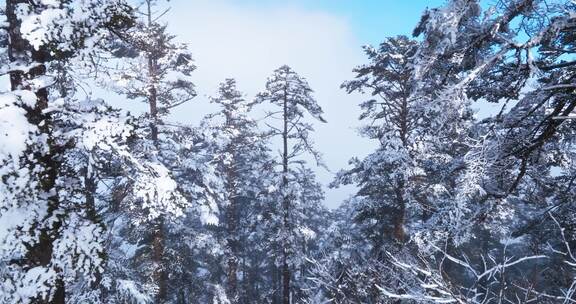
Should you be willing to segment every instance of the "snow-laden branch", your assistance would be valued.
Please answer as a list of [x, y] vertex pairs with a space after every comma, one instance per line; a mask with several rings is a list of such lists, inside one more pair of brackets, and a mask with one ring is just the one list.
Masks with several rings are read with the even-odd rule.
[[[387, 253], [391, 260], [393, 265], [403, 272], [409, 275], [411, 273], [415, 275], [419, 286], [414, 286], [413, 290], [419, 290], [418, 292], [408, 293], [393, 292], [387, 287], [377, 286], [384, 296], [396, 299], [406, 299], [425, 302], [438, 303], [484, 303], [485, 297], [491, 294], [495, 297], [499, 297], [506, 301], [504, 294], [488, 290], [479, 289], [475, 286], [480, 286], [480, 282], [492, 281], [497, 284], [501, 284], [501, 277], [506, 269], [510, 268], [529, 261], [548, 258], [548, 256], [542, 255], [535, 255], [516, 258], [503, 257], [503, 262], [497, 263], [493, 257], [489, 259], [495, 264], [489, 268], [485, 259], [483, 259], [483, 269], [479, 269], [465, 259], [458, 258], [435, 246], [432, 246], [442, 254], [443, 259], [447, 260], [464, 268], [474, 275], [474, 280], [469, 286], [455, 285], [445, 277], [442, 264], [436, 268], [430, 266], [430, 262], [422, 256], [421, 258], [423, 266], [402, 262], [391, 254]], [[489, 286], [492, 284], [484, 284], [483, 285]]]

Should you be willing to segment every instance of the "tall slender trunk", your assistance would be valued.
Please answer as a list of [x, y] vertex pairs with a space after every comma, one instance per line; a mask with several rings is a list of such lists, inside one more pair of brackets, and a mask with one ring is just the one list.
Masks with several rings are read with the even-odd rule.
[[[156, 82], [158, 77], [157, 72], [157, 61], [153, 53], [152, 54], [153, 50], [149, 50], [147, 57], [148, 65], [148, 75], [149, 79], [148, 88], [148, 98], [150, 119], [151, 137], [152, 140], [155, 145], [158, 145], [158, 116], [157, 93]], [[153, 25], [151, 5], [151, 0], [147, 0], [147, 11], [148, 27], [152, 27]]]
[[[271, 262], [271, 269], [270, 269], [272, 284], [272, 304], [277, 304], [281, 301], [279, 301], [280, 297], [280, 293], [279, 288], [280, 290], [280, 284], [278, 284], [278, 268], [274, 261], [272, 264]], [[274, 248], [272, 249], [276, 249], [278, 248]], [[276, 251], [278, 250], [273, 250]]]
[[[31, 47], [29, 43], [22, 37], [20, 29], [21, 24], [16, 15], [17, 5], [29, 2], [23, 0], [6, 0], [6, 15], [8, 23], [8, 33], [9, 37], [8, 50], [8, 55], [11, 62], [26, 64], [32, 62], [37, 65], [26, 73], [22, 71], [10, 71], [11, 90], [29, 90], [34, 92], [36, 96], [36, 104], [32, 107], [25, 107], [27, 120], [38, 128], [38, 132], [46, 136], [48, 148], [46, 152], [29, 148], [29, 154], [33, 155], [34, 161], [29, 163], [30, 167], [38, 170], [38, 175], [40, 191], [47, 195], [47, 213], [41, 221], [52, 220], [60, 205], [59, 198], [55, 189], [60, 164], [58, 155], [63, 149], [55, 144], [51, 128], [51, 115], [43, 112], [48, 106], [48, 88], [42, 88], [35, 90], [29, 85], [28, 81], [46, 74], [46, 64], [50, 58], [49, 52], [43, 47], [37, 50]], [[24, 260], [17, 262], [25, 268], [47, 267], [51, 264], [54, 240], [58, 237], [58, 232], [63, 223], [58, 218], [51, 226], [44, 226], [42, 222], [38, 223], [40, 232], [38, 242], [29, 245]], [[52, 300], [45, 297], [33, 299], [31, 303], [40, 303], [61, 304], [65, 303], [65, 285], [59, 274], [52, 288]], [[59, 273], [61, 269], [55, 269]]]
[[228, 294], [232, 301], [233, 304], [238, 302], [237, 278], [238, 260], [237, 256], [236, 221], [235, 219], [236, 215], [236, 209], [233, 202], [228, 211], [229, 231], [229, 235], [227, 243], [230, 250], [230, 255], [228, 258]]
[[[287, 93], [284, 94], [283, 111], [283, 160], [283, 175], [282, 184], [284, 193], [283, 194], [283, 213], [284, 211], [283, 225], [284, 233], [289, 234], [289, 223], [290, 201], [287, 193], [288, 185], [288, 106]], [[284, 237], [284, 241], [282, 261], [282, 270], [283, 304], [290, 304], [290, 278], [291, 274], [288, 262], [289, 255], [288, 248], [289, 244], [286, 243], [289, 238], [286, 234]]]
[[[396, 204], [396, 209], [397, 211], [394, 220], [394, 238], [400, 243], [405, 243], [406, 235], [404, 227], [406, 219], [406, 204], [404, 196], [405, 186], [404, 181], [402, 176], [395, 188]], [[401, 105], [401, 110], [399, 118], [400, 122], [400, 137], [403, 145], [406, 150], [409, 150], [408, 137], [408, 118], [409, 116], [408, 99], [403, 97]]]
[[[153, 277], [157, 285], [158, 289], [156, 297], [156, 303], [160, 304], [166, 302], [167, 290], [167, 279], [166, 266], [164, 262], [165, 235], [164, 226], [164, 218], [160, 216], [154, 220], [153, 226], [152, 249], [152, 259], [156, 266], [154, 270]], [[151, 139], [154, 145], [159, 149], [158, 128], [158, 120], [157, 89], [156, 85], [157, 77], [157, 61], [151, 50], [148, 54], [148, 74], [149, 78], [148, 91], [148, 99], [150, 119], [150, 125]], [[151, 5], [151, 0], [146, 0], [147, 10], [148, 25], [150, 28], [153, 24]]]
[[[228, 258], [228, 274], [228, 295], [233, 304], [238, 302], [237, 280], [238, 262], [238, 256], [237, 207], [236, 187], [235, 156], [234, 147], [239, 144], [233, 140], [227, 147], [227, 151], [232, 157], [232, 161], [227, 170], [227, 189], [229, 201], [229, 204], [227, 212], [227, 224], [228, 232], [227, 245], [230, 251], [230, 255]], [[226, 125], [229, 126], [233, 123], [232, 118], [227, 115], [226, 120]]]
[[154, 270], [153, 277], [158, 287], [158, 290], [155, 303], [159, 303], [160, 304], [165, 302], [167, 294], [166, 274], [166, 270], [164, 260], [164, 225], [163, 227], [164, 221], [162, 215], [155, 220], [153, 227], [152, 252], [152, 259], [156, 266]]
[[406, 206], [404, 198], [404, 185], [402, 181], [400, 181], [395, 190], [396, 200], [396, 206], [397, 210], [396, 215], [394, 219], [394, 236], [396, 240], [400, 243], [404, 243], [406, 237], [405, 235], [405, 231], [404, 227], [405, 221]]
[[[158, 286], [157, 303], [164, 303], [166, 296], [166, 276], [163, 255], [164, 257], [164, 244], [165, 240], [164, 223], [164, 218], [161, 216], [155, 219], [153, 226], [152, 257], [156, 265], [154, 276], [155, 281]], [[151, 84], [149, 90], [149, 101], [151, 120], [150, 125], [152, 142], [157, 148], [159, 147], [158, 132], [158, 124], [157, 117], [158, 113], [157, 106], [157, 96], [155, 84]], [[150, 57], [149, 60], [150, 64], [149, 66], [151, 74], [154, 75], [154, 62]]]
[[[308, 243], [306, 238], [303, 238], [302, 243], [302, 252], [303, 256], [308, 256]], [[307, 268], [308, 263], [302, 263], [300, 269], [300, 271], [302, 275], [306, 275], [308, 267]], [[303, 194], [301, 198], [302, 199], [300, 199], [303, 205], [306, 206], [306, 199]], [[304, 208], [302, 212], [304, 217], [304, 218], [308, 218], [307, 215], [307, 208]], [[307, 184], [307, 181], [303, 182]]]

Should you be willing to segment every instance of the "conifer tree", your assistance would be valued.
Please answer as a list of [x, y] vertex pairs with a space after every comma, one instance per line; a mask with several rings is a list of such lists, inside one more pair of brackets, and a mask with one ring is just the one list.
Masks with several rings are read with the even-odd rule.
[[[410, 83], [411, 69], [411, 58], [417, 50], [415, 41], [403, 36], [386, 39], [377, 50], [366, 46], [365, 51], [371, 63], [355, 68], [356, 79], [342, 85], [350, 93], [355, 91], [368, 92], [371, 99], [361, 104], [363, 111], [361, 119], [370, 121], [362, 130], [362, 134], [379, 142], [380, 146], [377, 151], [362, 161], [353, 159], [354, 168], [347, 172], [340, 173], [339, 181], [345, 183], [356, 182], [361, 186], [358, 195], [365, 198], [360, 206], [357, 218], [362, 221], [377, 220], [380, 233], [386, 232], [400, 243], [406, 241], [405, 225], [409, 224], [408, 214], [414, 214], [416, 210], [425, 213], [425, 206], [430, 204], [411, 192], [417, 189], [415, 180], [422, 170], [417, 163], [418, 151], [419, 130], [424, 122], [423, 115], [415, 110], [417, 101], [410, 99], [412, 88]], [[387, 235], [379, 235], [373, 240], [377, 249], [387, 240]], [[383, 219], [389, 214], [391, 218]]]
[[234, 79], [226, 79], [219, 87], [217, 96], [211, 98], [211, 102], [219, 105], [220, 111], [206, 117], [202, 124], [204, 129], [213, 136], [214, 147], [212, 151], [216, 158], [214, 162], [217, 170], [221, 173], [224, 193], [221, 197], [222, 201], [219, 208], [221, 215], [221, 225], [224, 229], [225, 257], [226, 288], [228, 299], [233, 303], [239, 303], [242, 294], [239, 284], [240, 260], [248, 253], [243, 240], [248, 229], [245, 225], [248, 221], [241, 221], [241, 214], [259, 213], [258, 209], [254, 211], [255, 203], [262, 191], [262, 179], [267, 175], [262, 171], [269, 161], [267, 142], [265, 134], [258, 131], [257, 123], [252, 119], [248, 115], [254, 103], [246, 100], [238, 90]]
[[[183, 161], [185, 146], [192, 137], [185, 138], [178, 135], [177, 132], [190, 132], [185, 126], [166, 126], [165, 120], [171, 109], [191, 100], [197, 95], [190, 77], [195, 68], [191, 55], [184, 44], [174, 42], [175, 37], [166, 32], [166, 26], [159, 22], [166, 11], [159, 11], [160, 7], [159, 2], [154, 0], [146, 0], [139, 3], [136, 13], [141, 16], [129, 32], [116, 33], [117, 56], [120, 60], [110, 59], [111, 63], [117, 65], [107, 67], [106, 79], [100, 80], [105, 86], [131, 99], [141, 101], [147, 104], [148, 110], [146, 114], [139, 118], [137, 129], [139, 139], [133, 142], [132, 147], [133, 152], [142, 162], [156, 171], [164, 181], [164, 188], [146, 199], [139, 215], [133, 220], [147, 224], [151, 233], [147, 254], [152, 265], [141, 268], [146, 272], [151, 271], [153, 284], [156, 288], [155, 297], [157, 303], [163, 303], [168, 300], [168, 259], [166, 255], [166, 217], [182, 216], [191, 204], [191, 193], [187, 193], [187, 183], [177, 183], [178, 176], [187, 175], [174, 168], [184, 168], [177, 165]], [[139, 231], [145, 235], [148, 231]], [[174, 141], [178, 137], [180, 142]]]
[[272, 127], [273, 134], [280, 137], [282, 142], [281, 163], [281, 181], [279, 186], [282, 198], [281, 219], [281, 228], [279, 238], [280, 242], [280, 262], [282, 278], [282, 303], [287, 304], [291, 303], [291, 283], [292, 273], [296, 259], [294, 229], [298, 229], [293, 221], [296, 200], [295, 182], [291, 171], [291, 167], [300, 155], [306, 153], [311, 154], [317, 162], [321, 162], [319, 153], [313, 147], [310, 134], [313, 130], [312, 125], [303, 121], [306, 113], [322, 122], [326, 122], [322, 116], [323, 112], [312, 95], [312, 91], [307, 82], [289, 67], [285, 65], [275, 70], [266, 84], [266, 90], [258, 95], [257, 100], [262, 103], [268, 102], [280, 109], [270, 115], [275, 116], [282, 122], [280, 128]]

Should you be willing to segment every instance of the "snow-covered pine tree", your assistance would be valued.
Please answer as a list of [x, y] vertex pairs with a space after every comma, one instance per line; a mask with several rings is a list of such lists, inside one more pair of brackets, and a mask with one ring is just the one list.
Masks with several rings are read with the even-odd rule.
[[[167, 26], [160, 23], [164, 13], [158, 0], [146, 0], [137, 3], [134, 9], [140, 17], [129, 31], [115, 33], [115, 53], [120, 59], [112, 58], [105, 75], [106, 79], [101, 80], [105, 86], [131, 99], [146, 103], [149, 111], [138, 119], [137, 138], [131, 144], [132, 153], [144, 164], [153, 168], [163, 181], [155, 194], [141, 202], [128, 198], [133, 209], [140, 209], [130, 216], [134, 222], [142, 224], [135, 241], [147, 243], [138, 255], [142, 284], [151, 284], [155, 286], [155, 302], [160, 303], [167, 301], [169, 259], [166, 255], [167, 230], [166, 217], [181, 216], [185, 214], [192, 202], [197, 203], [202, 181], [193, 176], [203, 169], [186, 166], [195, 162], [190, 157], [199, 159], [203, 157], [190, 152], [190, 147], [198, 144], [203, 139], [187, 127], [164, 123], [170, 110], [194, 98], [196, 94], [190, 75], [195, 69], [191, 54], [184, 45], [174, 41], [175, 37], [167, 32]], [[129, 183], [122, 186], [134, 187]], [[148, 256], [148, 259], [142, 259], [142, 255]], [[138, 207], [134, 203], [143, 203]], [[139, 191], [132, 188], [133, 193]], [[151, 272], [151, 278], [146, 274]]]
[[[461, 92], [458, 74], [452, 75], [449, 71], [462, 69], [450, 61], [451, 68], [441, 62], [426, 68], [430, 75], [421, 79], [419, 75], [424, 64], [422, 45], [406, 37], [400, 36], [385, 39], [378, 49], [367, 47], [366, 52], [371, 62], [355, 69], [356, 79], [342, 84], [348, 92], [370, 93], [371, 99], [361, 104], [363, 111], [360, 119], [370, 122], [362, 130], [362, 135], [380, 141], [378, 150], [362, 160], [352, 159], [353, 169], [341, 172], [334, 183], [357, 183], [360, 187], [358, 195], [364, 198], [358, 208], [357, 220], [374, 221], [375, 227], [366, 232], [373, 239], [376, 252], [390, 240], [385, 238], [391, 236], [401, 243], [416, 235], [430, 232], [427, 227], [438, 226], [437, 238], [441, 239], [456, 228], [445, 226], [441, 228], [434, 223], [443, 220], [434, 210], [440, 210], [449, 198], [463, 157], [467, 150], [466, 133], [472, 118], [469, 100]], [[409, 236], [405, 231], [406, 227], [411, 231]], [[435, 57], [426, 55], [429, 60]]]
[[[11, 90], [1, 94], [2, 129], [11, 131], [2, 134], [0, 142], [0, 249], [0, 301], [8, 303], [65, 303], [78, 292], [88, 296], [96, 289], [93, 283], [102, 271], [102, 228], [99, 224], [89, 193], [82, 190], [92, 167], [90, 163], [78, 158], [79, 153], [96, 149], [112, 138], [122, 137], [122, 126], [118, 130], [107, 109], [90, 100], [81, 102], [61, 92], [58, 80], [59, 62], [93, 53], [108, 30], [120, 29], [129, 24], [130, 16], [124, 1], [51, 1], [37, 2], [8, 0], [3, 11], [6, 26], [1, 32], [6, 43], [2, 56], [4, 73], [9, 74]], [[97, 129], [108, 124], [109, 128]]]
[[[269, 158], [256, 176], [262, 190], [251, 205], [242, 213], [245, 219], [242, 245], [245, 250], [242, 260], [243, 279], [240, 283], [246, 290], [242, 301], [251, 301], [277, 303], [281, 301], [282, 274], [280, 266], [283, 230], [283, 197], [279, 187], [282, 181], [282, 172], [277, 170], [279, 163]], [[309, 258], [317, 259], [321, 252], [320, 239], [328, 225], [329, 212], [322, 204], [324, 197], [324, 192], [315, 175], [305, 162], [298, 161], [291, 164], [290, 175], [294, 196], [291, 206], [291, 220], [292, 228], [290, 232], [293, 241], [291, 249], [294, 253], [290, 258], [293, 267], [291, 275], [291, 297], [293, 302], [302, 303], [308, 299], [307, 289], [311, 287], [308, 281], [310, 270]]]
[[[348, 205], [354, 204], [349, 220], [357, 223], [355, 229], [349, 229], [351, 235], [347, 241], [350, 247], [356, 247], [351, 257], [338, 261], [331, 260], [332, 252], [313, 269], [319, 275], [328, 274], [342, 277], [346, 284], [336, 284], [340, 290], [326, 292], [336, 301], [345, 301], [353, 298], [357, 301], [381, 301], [382, 297], [378, 291], [377, 284], [400, 285], [403, 279], [383, 272], [388, 262], [387, 252], [408, 256], [410, 251], [415, 251], [411, 244], [404, 248], [418, 233], [427, 233], [428, 220], [433, 216], [435, 210], [449, 195], [444, 189], [449, 188], [449, 181], [442, 177], [442, 168], [448, 167], [451, 161], [447, 151], [457, 157], [458, 150], [446, 148], [450, 143], [443, 140], [446, 136], [455, 142], [457, 138], [431, 129], [431, 125], [442, 126], [449, 121], [444, 118], [451, 112], [428, 108], [428, 98], [416, 97], [414, 93], [418, 87], [411, 81], [415, 67], [413, 59], [418, 50], [418, 42], [404, 36], [386, 38], [377, 49], [369, 46], [364, 48], [370, 63], [355, 68], [356, 78], [341, 85], [350, 93], [354, 92], [367, 93], [370, 99], [361, 104], [362, 112], [360, 119], [369, 123], [361, 129], [361, 135], [378, 141], [379, 147], [364, 159], [352, 159], [350, 163], [354, 167], [338, 174], [333, 186], [352, 183], [360, 186], [356, 196]], [[456, 126], [459, 121], [464, 121], [466, 116], [453, 115], [450, 123]]]
[[295, 251], [297, 242], [295, 232], [299, 228], [294, 221], [295, 213], [299, 210], [296, 185], [296, 181], [291, 168], [301, 155], [307, 153], [312, 155], [319, 165], [321, 162], [319, 153], [314, 149], [309, 133], [313, 131], [312, 124], [302, 121], [307, 113], [321, 122], [326, 122], [322, 116], [323, 112], [312, 95], [312, 90], [305, 79], [301, 77], [288, 66], [284, 65], [276, 70], [266, 83], [266, 90], [257, 96], [257, 101], [261, 103], [269, 102], [278, 108], [268, 115], [281, 121], [281, 127], [275, 127], [270, 123], [273, 134], [281, 139], [282, 143], [281, 161], [282, 167], [279, 188], [282, 196], [281, 223], [280, 233], [278, 237], [280, 244], [278, 261], [281, 267], [282, 287], [282, 303], [287, 304], [291, 303], [291, 279], [301, 253]]
[[407, 240], [405, 226], [410, 226], [413, 218], [418, 221], [425, 217], [431, 205], [429, 201], [432, 197], [419, 194], [423, 170], [422, 166], [418, 162], [420, 131], [426, 123], [422, 114], [414, 109], [419, 101], [410, 98], [413, 87], [410, 82], [412, 67], [411, 58], [417, 50], [417, 42], [404, 36], [388, 38], [376, 49], [372, 47], [364, 47], [371, 63], [355, 68], [356, 79], [345, 83], [341, 86], [351, 93], [356, 91], [368, 93], [371, 99], [360, 104], [363, 111], [360, 119], [369, 123], [361, 129], [361, 135], [379, 141], [379, 148], [362, 161], [355, 159], [351, 161], [354, 167], [347, 171], [340, 172], [335, 183], [356, 183], [360, 188], [358, 196], [362, 198], [356, 217], [359, 221], [375, 221], [373, 229], [379, 232], [375, 235], [370, 232], [367, 237], [373, 239], [375, 251], [379, 251], [383, 245], [389, 241], [391, 236], [401, 243]]
[[[203, 129], [212, 139], [213, 147], [210, 152], [215, 156], [214, 164], [222, 179], [224, 193], [220, 196], [219, 209], [221, 211], [220, 232], [215, 232], [224, 244], [224, 259], [221, 263], [222, 272], [226, 274], [226, 293], [231, 303], [240, 303], [241, 299], [249, 301], [246, 297], [246, 291], [242, 290], [241, 285], [250, 285], [254, 282], [246, 281], [245, 269], [240, 264], [241, 260], [254, 253], [255, 249], [248, 247], [246, 242], [249, 218], [255, 216], [262, 211], [255, 209], [257, 199], [266, 191], [263, 187], [266, 176], [266, 167], [270, 167], [271, 160], [267, 145], [266, 135], [259, 131], [256, 122], [248, 116], [254, 103], [246, 100], [238, 89], [234, 79], [226, 79], [219, 87], [217, 95], [211, 98], [211, 102], [216, 104], [220, 107], [220, 111], [209, 115], [202, 121]], [[223, 282], [214, 282], [218, 284]]]

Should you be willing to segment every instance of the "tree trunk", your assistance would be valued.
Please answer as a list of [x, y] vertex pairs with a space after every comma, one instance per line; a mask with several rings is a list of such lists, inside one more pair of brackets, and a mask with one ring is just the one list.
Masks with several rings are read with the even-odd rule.
[[[157, 95], [157, 90], [154, 82], [150, 84], [149, 93], [149, 107], [150, 121], [151, 139], [156, 147], [158, 147], [158, 118]], [[154, 79], [155, 77], [155, 63], [151, 55], [150, 55], [148, 59], [148, 64], [150, 77]]]
[[[233, 138], [226, 148], [226, 152], [230, 155], [232, 160], [226, 169], [226, 189], [228, 197], [228, 207], [226, 211], [227, 231], [227, 245], [230, 252], [227, 261], [228, 266], [227, 275], [228, 279], [227, 284], [227, 294], [233, 304], [238, 302], [237, 280], [238, 262], [238, 254], [237, 209], [236, 170], [236, 152], [234, 148], [240, 145], [237, 139]], [[234, 127], [233, 119], [230, 114], [226, 112], [226, 127]]]
[[[29, 148], [29, 155], [33, 155], [34, 161], [29, 162], [30, 167], [38, 170], [38, 175], [40, 191], [45, 193], [48, 207], [46, 215], [41, 221], [53, 218], [60, 205], [59, 198], [55, 189], [58, 172], [60, 166], [58, 155], [63, 149], [54, 143], [51, 127], [52, 122], [49, 114], [43, 112], [48, 106], [48, 88], [42, 88], [34, 91], [37, 99], [34, 107], [25, 107], [28, 122], [36, 126], [41, 134], [46, 135], [48, 148], [47, 152]], [[29, 1], [19, 0], [6, 0], [6, 15], [8, 23], [8, 33], [9, 37], [8, 54], [10, 62], [20, 63], [25, 65], [33, 62], [37, 64], [26, 73], [22, 71], [10, 71], [11, 90], [34, 90], [27, 81], [45, 75], [46, 71], [45, 63], [50, 60], [50, 53], [43, 47], [37, 50], [31, 47], [29, 43], [22, 37], [20, 30], [21, 23], [16, 16], [16, 7], [20, 4], [25, 4]], [[63, 224], [58, 218], [51, 226], [45, 227], [42, 222], [38, 222], [40, 234], [37, 243], [29, 244], [28, 249], [23, 261], [18, 262], [26, 269], [37, 267], [49, 267], [52, 261], [53, 245], [54, 241], [58, 236], [58, 231]], [[32, 299], [32, 303], [42, 303], [61, 304], [65, 303], [65, 285], [59, 273], [51, 291], [51, 300], [47, 297]], [[55, 269], [58, 274], [61, 269]]]
[[283, 276], [282, 285], [283, 293], [282, 304], [290, 304], [290, 278], [291, 274], [288, 262], [289, 255], [288, 248], [289, 244], [287, 243], [289, 231], [289, 223], [290, 201], [287, 193], [288, 185], [288, 108], [287, 94], [285, 94], [283, 108], [283, 176], [282, 183], [284, 192], [283, 195], [283, 213], [284, 211], [283, 227], [285, 235], [283, 237], [284, 241], [282, 260], [282, 278]]
[[[158, 116], [157, 93], [156, 83], [157, 79], [157, 61], [154, 54], [151, 52], [154, 50], [150, 50], [147, 56], [148, 62], [148, 75], [149, 79], [148, 98], [150, 119], [151, 137], [152, 140], [155, 145], [158, 145]], [[153, 25], [151, 5], [151, 0], [147, 0], [147, 7], [148, 27], [151, 27]]]
[[394, 238], [400, 243], [404, 243], [405, 239], [405, 232], [404, 227], [406, 215], [406, 206], [404, 198], [404, 184], [401, 180], [395, 190], [396, 194], [396, 205], [397, 211], [396, 215], [394, 219]]
[[[404, 197], [404, 191], [405, 189], [404, 180], [399, 180], [395, 190], [396, 199], [396, 203], [397, 213], [394, 220], [394, 236], [396, 240], [400, 243], [405, 243], [406, 234], [404, 228], [406, 217], [406, 203]], [[408, 104], [408, 99], [403, 97], [401, 105], [401, 110], [399, 118], [400, 122], [400, 137], [403, 145], [406, 150], [410, 152], [410, 148], [408, 142], [408, 126], [409, 122], [408, 119], [409, 115]]]
[[233, 169], [228, 170], [229, 203], [229, 207], [227, 211], [228, 233], [227, 245], [228, 245], [230, 251], [230, 255], [228, 258], [228, 294], [233, 304], [238, 302], [237, 281], [238, 257], [237, 250], [238, 252], [237, 227], [237, 218], [236, 197], [234, 184], [235, 182]]
[[156, 296], [156, 303], [160, 304], [165, 302], [167, 294], [166, 273], [165, 265], [164, 260], [164, 234], [163, 217], [159, 216], [155, 221], [153, 225], [152, 253], [152, 259], [155, 264], [155, 267], [153, 275], [154, 280], [156, 283], [158, 288], [158, 292]]
[[[158, 292], [156, 300], [156, 303], [164, 303], [166, 296], [166, 271], [163, 258], [164, 254], [164, 244], [165, 240], [164, 229], [164, 220], [162, 216], [160, 216], [155, 221], [153, 229], [152, 254], [153, 261], [156, 265], [153, 276], [158, 287]], [[151, 138], [154, 144], [157, 148], [159, 145], [158, 139], [157, 116], [158, 113], [157, 108], [157, 100], [156, 89], [154, 85], [150, 85], [150, 89], [149, 102], [151, 118], [150, 126], [151, 130]], [[151, 65], [151, 71], [153, 71], [153, 65]]]
[[[162, 215], [155, 220], [153, 225], [152, 248], [152, 260], [155, 265], [153, 276], [158, 288], [158, 292], [156, 296], [156, 303], [160, 304], [166, 302], [167, 290], [167, 283], [166, 266], [164, 262], [164, 244], [165, 246], [164, 220]], [[159, 147], [158, 128], [158, 115], [157, 92], [156, 82], [157, 80], [157, 64], [154, 53], [148, 53], [148, 74], [149, 78], [148, 99], [150, 119], [150, 125], [151, 139], [153, 143], [157, 148]], [[151, 0], [146, 0], [147, 8], [148, 25], [150, 28], [153, 24], [151, 5]]]

